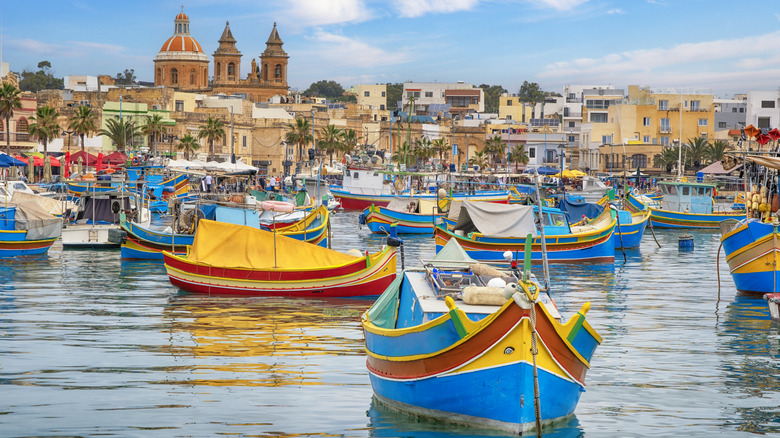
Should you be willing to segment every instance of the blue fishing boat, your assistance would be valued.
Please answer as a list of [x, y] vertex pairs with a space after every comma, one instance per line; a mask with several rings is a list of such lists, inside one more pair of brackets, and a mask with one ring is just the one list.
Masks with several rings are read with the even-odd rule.
[[60, 237], [62, 230], [62, 218], [53, 215], [34, 200], [35, 194], [22, 200], [16, 197], [14, 202], [0, 205], [0, 258], [28, 255], [42, 254], [46, 253], [55, 241]]
[[[525, 234], [531, 233], [534, 237], [532, 258], [534, 262], [542, 262], [542, 241], [537, 235], [537, 227], [527, 228], [525, 217], [538, 216], [538, 206], [508, 205], [464, 201], [459, 207], [454, 202], [444, 223], [435, 227], [434, 234], [437, 252], [451, 239], [457, 240], [460, 246], [474, 259], [487, 262], [504, 260], [504, 251], [523, 252]], [[552, 263], [613, 262], [615, 253], [613, 237], [617, 221], [607, 209], [593, 220], [573, 226], [568, 223], [565, 213], [558, 208], [542, 207], [541, 220], [544, 230], [548, 261]]]
[[368, 226], [372, 233], [390, 233], [390, 228], [394, 223], [396, 234], [432, 234], [435, 225], [441, 222], [444, 213], [439, 213], [439, 201], [415, 198], [395, 198], [385, 207], [372, 205], [364, 210], [359, 220]]
[[569, 418], [573, 414], [585, 387], [585, 378], [593, 354], [602, 339], [584, 317], [591, 306], [588, 302], [566, 323], [560, 323], [561, 316], [553, 301], [528, 274], [504, 273], [483, 265], [473, 264], [455, 268], [434, 262], [426, 262], [426, 269], [408, 269], [392, 283], [362, 317], [370, 381], [377, 400], [390, 408], [447, 422], [496, 429], [518, 434]]
[[559, 208], [566, 213], [568, 221], [573, 224], [582, 223], [587, 223], [600, 215], [605, 208], [611, 209], [617, 225], [613, 238], [615, 249], [626, 249], [639, 247], [647, 225], [649, 221], [649, 211], [642, 211], [635, 213], [621, 209], [615, 200], [610, 201], [608, 197], [604, 197], [596, 203], [589, 203], [575, 196], [568, 196], [559, 203]]
[[729, 219], [743, 219], [747, 216], [744, 211], [734, 210], [725, 208], [718, 210], [714, 204], [713, 195], [715, 188], [714, 184], [685, 182], [658, 182], [663, 195], [662, 206], [658, 208], [646, 206], [634, 196], [631, 193], [627, 194], [627, 204], [633, 210], [641, 211], [646, 209], [650, 211], [650, 221], [654, 227], [669, 228], [694, 228], [717, 229], [720, 222]]
[[755, 219], [740, 220], [726, 220], [720, 224], [721, 240], [730, 272], [737, 289], [742, 292], [757, 293], [769, 293], [780, 292], [780, 265], [778, 261], [780, 250], [780, 233], [776, 224], [763, 223]]

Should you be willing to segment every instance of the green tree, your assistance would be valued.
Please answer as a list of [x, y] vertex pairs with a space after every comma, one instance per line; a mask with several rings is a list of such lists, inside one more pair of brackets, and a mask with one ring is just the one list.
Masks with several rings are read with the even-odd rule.
[[146, 116], [145, 117], [145, 123], [141, 130], [143, 134], [149, 137], [149, 140], [152, 146], [153, 156], [157, 157], [157, 149], [158, 141], [161, 135], [167, 131], [161, 114], [151, 114]]
[[358, 136], [356, 131], [353, 129], [348, 129], [343, 132], [342, 140], [341, 151], [345, 153], [350, 153], [356, 149], [359, 141], [362, 137]]
[[189, 161], [190, 153], [198, 150], [200, 146], [197, 139], [190, 134], [187, 134], [181, 138], [177, 146], [177, 149], [183, 151], [185, 155], [185, 159]]
[[342, 86], [334, 81], [322, 80], [312, 84], [304, 93], [305, 95], [312, 96], [316, 96], [330, 98], [334, 98], [343, 96], [344, 90]]
[[468, 163], [471, 165], [476, 165], [480, 167], [480, 169], [484, 169], [488, 163], [486, 154], [482, 151], [476, 151], [470, 159], [469, 157]]
[[46, 89], [64, 89], [64, 80], [54, 76], [51, 70], [51, 63], [48, 61], [42, 61], [38, 63], [38, 71], [34, 72], [26, 69], [21, 73], [22, 78], [19, 83], [19, 88], [23, 91], [37, 92]]
[[659, 168], [665, 169], [666, 172], [671, 172], [672, 168], [677, 164], [679, 151], [678, 147], [673, 146], [663, 148], [662, 153], [654, 157], [653, 166]]
[[520, 102], [530, 103], [532, 106], [532, 118], [535, 118], [535, 105], [539, 102], [544, 102], [546, 94], [537, 83], [529, 83], [528, 81], [524, 81], [520, 88], [518, 95]]
[[74, 114], [70, 119], [68, 129], [74, 131], [80, 138], [81, 146], [81, 150], [85, 151], [85, 137], [93, 133], [98, 131], [96, 124], [97, 122], [97, 117], [94, 111], [89, 107], [83, 105], [78, 107]]
[[708, 140], [700, 137], [689, 139], [686, 145], [686, 150], [688, 158], [693, 165], [695, 169], [700, 168], [702, 162], [705, 156], [706, 151], [709, 146]]
[[728, 150], [732, 149], [729, 144], [721, 140], [715, 140], [713, 143], [709, 144], [705, 151], [704, 156], [707, 160], [711, 163], [722, 160], [725, 154]]
[[139, 133], [139, 129], [131, 119], [107, 118], [105, 121], [106, 128], [100, 129], [100, 134], [105, 136], [111, 140], [117, 151], [127, 154], [127, 146], [132, 143], [134, 139]]
[[509, 161], [515, 163], [515, 168], [517, 174], [518, 171], [518, 164], [527, 164], [530, 160], [525, 150], [525, 145], [516, 145], [511, 149], [509, 156]]
[[497, 162], [496, 158], [505, 156], [506, 145], [500, 136], [496, 135], [487, 140], [483, 148], [483, 152], [487, 157], [493, 168]]
[[409, 166], [409, 161], [414, 158], [413, 147], [410, 147], [408, 143], [404, 142], [395, 152], [392, 156], [390, 160], [394, 161], [400, 165], [404, 164], [408, 170]]
[[48, 150], [47, 146], [50, 140], [59, 136], [61, 129], [57, 119], [61, 115], [57, 110], [51, 107], [45, 105], [37, 108], [36, 116], [31, 117], [32, 122], [27, 129], [29, 133], [43, 143], [43, 153], [46, 157]]
[[402, 101], [403, 89], [403, 83], [386, 83], [386, 92], [387, 104], [386, 108], [391, 109], [398, 109], [398, 103]]
[[213, 117], [208, 117], [204, 126], [202, 126], [198, 134], [198, 139], [207, 139], [209, 143], [209, 150], [208, 161], [214, 160], [214, 141], [224, 137], [225, 135], [224, 124], [220, 119]]
[[322, 129], [322, 134], [318, 145], [329, 155], [329, 160], [331, 167], [333, 164], [333, 154], [342, 148], [343, 131], [335, 126], [333, 125], [329, 125]]
[[485, 111], [488, 113], [498, 113], [499, 109], [500, 99], [502, 94], [508, 91], [500, 85], [492, 85], [482, 84], [478, 87], [483, 90], [485, 97]]
[[10, 119], [15, 109], [21, 109], [21, 97], [20, 99], [21, 90], [15, 86], [9, 83], [3, 83], [0, 89], [0, 118], [5, 120], [4, 129], [6, 136], [6, 151], [9, 156], [11, 155], [10, 144]]
[[123, 73], [117, 73], [115, 79], [115, 85], [131, 85], [136, 84], [137, 79], [134, 73], [134, 69], [125, 69]]
[[449, 144], [445, 138], [439, 138], [432, 141], [432, 145], [431, 146], [435, 153], [438, 153], [440, 162], [441, 164], [443, 161], [443, 156], [450, 148]]
[[305, 146], [313, 141], [312, 129], [309, 121], [302, 118], [296, 118], [295, 123], [287, 124], [288, 129], [290, 129], [285, 136], [285, 141], [289, 144], [297, 144], [297, 161], [300, 162]]

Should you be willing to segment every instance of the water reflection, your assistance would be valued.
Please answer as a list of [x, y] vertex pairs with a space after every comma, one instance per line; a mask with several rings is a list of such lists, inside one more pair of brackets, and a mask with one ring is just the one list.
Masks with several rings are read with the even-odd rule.
[[360, 316], [371, 304], [371, 300], [308, 300], [270, 297], [218, 297], [189, 294], [179, 294], [172, 297], [164, 310], [164, 318], [172, 340], [169, 351], [173, 356], [190, 356], [197, 359], [192, 371], [199, 377], [186, 383], [200, 385], [253, 386], [317, 385], [323, 383], [323, 366], [330, 360], [322, 356], [363, 356], [363, 345]]

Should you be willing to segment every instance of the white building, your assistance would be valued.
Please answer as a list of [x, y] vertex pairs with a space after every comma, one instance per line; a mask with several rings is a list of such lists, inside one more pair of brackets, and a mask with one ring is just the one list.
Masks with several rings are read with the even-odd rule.
[[405, 111], [409, 111], [411, 98], [414, 98], [414, 110], [415, 114], [423, 113], [428, 114], [433, 110], [448, 105], [448, 112], [454, 116], [458, 114], [462, 120], [469, 114], [478, 113], [484, 113], [484, 93], [482, 89], [461, 81], [456, 83], [425, 83], [407, 82], [403, 84], [402, 100], [401, 105]]
[[752, 91], [748, 92], [747, 103], [746, 124], [755, 126], [766, 131], [780, 126], [780, 91]]

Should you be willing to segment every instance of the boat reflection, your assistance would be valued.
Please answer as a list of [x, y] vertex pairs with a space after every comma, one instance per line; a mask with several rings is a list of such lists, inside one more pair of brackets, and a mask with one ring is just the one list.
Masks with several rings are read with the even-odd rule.
[[[765, 434], [780, 433], [777, 406], [780, 395], [780, 381], [777, 376], [780, 353], [780, 326], [772, 323], [766, 303], [761, 297], [738, 294], [725, 310], [726, 315], [717, 332], [718, 336], [726, 338], [723, 346], [729, 350], [728, 354], [720, 354], [723, 386], [722, 391], [735, 399], [735, 403], [723, 409], [723, 427], [756, 434]], [[749, 405], [739, 402], [742, 398], [751, 400]]]
[[371, 300], [307, 300], [276, 297], [219, 297], [184, 294], [178, 294], [170, 298], [164, 310], [165, 328], [170, 331], [171, 344], [168, 352], [176, 357], [186, 356], [196, 358], [188, 384], [218, 386], [258, 386], [313, 385], [325, 384], [327, 367], [339, 356], [362, 356], [364, 352], [360, 316], [371, 304]]

